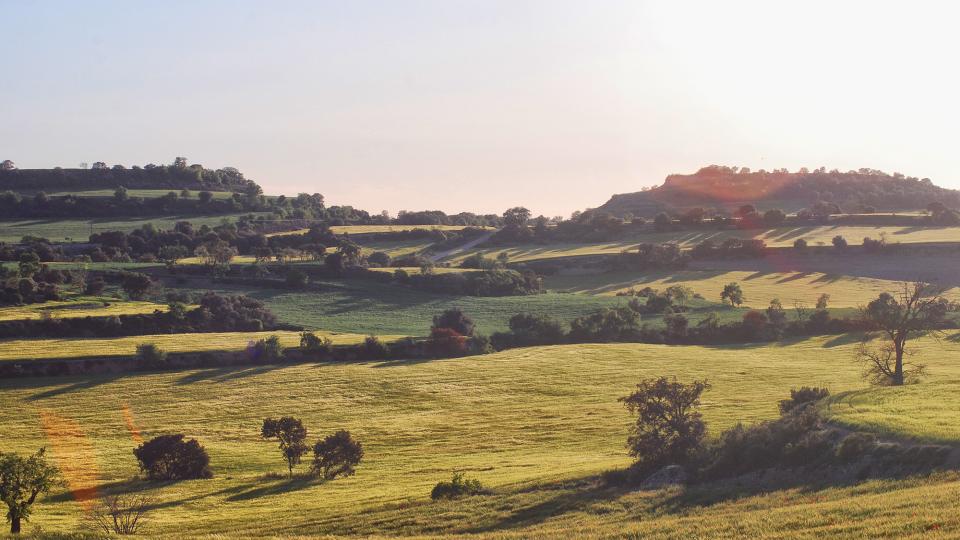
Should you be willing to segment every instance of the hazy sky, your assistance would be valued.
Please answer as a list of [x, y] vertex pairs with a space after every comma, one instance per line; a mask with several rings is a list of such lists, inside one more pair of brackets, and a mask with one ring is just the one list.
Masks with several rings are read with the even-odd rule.
[[937, 184], [960, 188], [960, 85], [958, 11], [950, 2], [757, 2], [523, 1], [264, 1], [114, 2], [0, 0], [0, 114], [0, 159], [12, 159], [21, 167], [71, 166], [99, 160], [127, 165], [171, 161], [178, 154], [209, 167], [236, 166], [271, 193], [321, 192], [333, 204], [349, 204], [369, 210], [431, 209], [499, 212], [518, 203], [550, 216], [601, 204], [610, 196], [661, 182], [666, 173], [689, 172], [711, 163], [761, 168], [868, 167], [934, 179]]

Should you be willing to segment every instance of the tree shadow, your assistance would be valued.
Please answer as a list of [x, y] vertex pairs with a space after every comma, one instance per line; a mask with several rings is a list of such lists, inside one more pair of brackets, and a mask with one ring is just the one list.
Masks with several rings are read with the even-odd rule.
[[[37, 401], [75, 392], [94, 388], [103, 384], [107, 384], [119, 378], [121, 375], [109, 375], [105, 376], [100, 376], [81, 380], [51, 388], [46, 390], [26, 397], [25, 401]], [[47, 386], [49, 385], [40, 383], [36, 386]]]
[[228, 366], [201, 370], [192, 372], [185, 375], [178, 379], [174, 384], [181, 385], [187, 385], [198, 382], [205, 381], [219, 383], [268, 373], [272, 371], [289, 367], [290, 364], [276, 363], [278, 364], [270, 364], [251, 366]]
[[254, 483], [236, 488], [234, 493], [224, 499], [229, 502], [243, 501], [253, 499], [298, 491], [321, 484], [315, 477], [303, 475], [298, 475], [291, 478], [285, 478], [279, 481], [266, 479], [262, 482], [272, 482], [266, 485], [261, 485]]

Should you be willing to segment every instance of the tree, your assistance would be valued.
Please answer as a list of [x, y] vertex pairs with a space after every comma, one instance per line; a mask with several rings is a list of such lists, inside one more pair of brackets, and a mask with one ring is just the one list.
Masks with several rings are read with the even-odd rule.
[[503, 213], [503, 220], [505, 225], [516, 227], [523, 227], [531, 217], [531, 211], [523, 207], [515, 207], [510, 209], [509, 209]]
[[145, 368], [151, 368], [155, 369], [164, 367], [167, 357], [167, 353], [154, 344], [147, 343], [136, 346], [136, 359], [138, 364]]
[[671, 229], [673, 224], [672, 220], [668, 214], [661, 212], [655, 216], [654, 221], [654, 226], [657, 231], [665, 231]]
[[833, 246], [839, 250], [844, 250], [848, 247], [848, 243], [843, 236], [839, 235], [833, 237], [832, 242]]
[[377, 251], [368, 256], [367, 260], [370, 264], [374, 264], [383, 267], [389, 267], [391, 259], [390, 255], [385, 252]]
[[818, 298], [815, 307], [815, 309], [819, 311], [822, 310], [826, 310], [830, 299], [830, 295], [826, 293], [822, 293]]
[[13, 161], [8, 159], [1, 162], [0, 163], [0, 170], [7, 171], [15, 170], [17, 168], [16, 167]]
[[201, 205], [207, 205], [211, 202], [213, 198], [213, 194], [208, 191], [201, 191], [198, 195], [198, 199]]
[[794, 241], [793, 246], [797, 250], [801, 251], [805, 250], [808, 246], [808, 244], [806, 240], [802, 238], [799, 238]]
[[127, 272], [123, 274], [121, 286], [131, 299], [138, 300], [142, 298], [152, 285], [152, 281], [149, 275], [137, 272]]
[[129, 197], [127, 188], [123, 186], [120, 186], [115, 189], [113, 197], [116, 202], [121, 203], [127, 201]]
[[212, 478], [212, 473], [209, 467], [209, 457], [202, 445], [194, 439], [184, 440], [184, 434], [168, 434], [158, 436], [138, 446], [133, 452], [139, 463], [140, 468], [151, 481], [161, 481]]
[[459, 308], [451, 308], [438, 315], [434, 315], [432, 329], [443, 328], [447, 328], [451, 329], [462, 336], [473, 336], [475, 325], [474, 321]]
[[738, 283], [734, 282], [726, 285], [724, 287], [721, 294], [721, 300], [729, 302], [731, 306], [740, 306], [745, 301], [745, 297], [741, 288]]
[[680, 306], [684, 306], [687, 301], [693, 297], [694, 293], [693, 288], [678, 284], [665, 288], [665, 294], [670, 301], [675, 303]]
[[279, 448], [287, 463], [289, 475], [292, 479], [293, 468], [300, 463], [302, 456], [307, 453], [308, 447], [305, 442], [307, 435], [307, 431], [300, 419], [292, 417], [282, 417], [278, 419], [268, 418], [264, 419], [261, 432], [262, 439], [276, 439], [279, 444]]
[[765, 224], [769, 226], [775, 226], [781, 224], [785, 221], [786, 217], [785, 213], [779, 209], [772, 209], [767, 211], [763, 215], [763, 219]]
[[189, 252], [186, 246], [176, 244], [166, 245], [161, 247], [158, 254], [158, 258], [166, 264], [168, 268], [172, 270], [178, 260], [189, 257]]
[[8, 507], [7, 519], [11, 524], [10, 534], [19, 534], [21, 530], [21, 521], [27, 521], [31, 514], [33, 504], [39, 496], [46, 493], [61, 482], [59, 468], [46, 462], [45, 449], [41, 448], [34, 454], [26, 458], [12, 453], [0, 453], [0, 498]]
[[685, 465], [701, 446], [706, 430], [702, 415], [697, 411], [702, 393], [710, 387], [706, 381], [694, 381], [688, 384], [661, 377], [642, 381], [633, 393], [620, 399], [631, 413], [636, 414], [637, 418], [627, 442], [630, 454], [636, 459], [636, 464], [645, 472], [670, 464]]
[[185, 169], [187, 166], [187, 158], [183, 157], [176, 157], [173, 164], [173, 167], [179, 169]]
[[279, 337], [275, 335], [271, 335], [264, 339], [258, 340], [253, 346], [252, 355], [254, 359], [261, 363], [267, 363], [276, 362], [283, 358], [284, 352], [284, 348], [280, 342]]
[[[882, 293], [866, 306], [860, 308], [860, 318], [868, 330], [857, 352], [857, 358], [866, 365], [865, 375], [877, 384], [902, 385], [907, 381], [922, 374], [924, 365], [905, 361], [908, 340], [921, 333], [937, 332], [944, 321], [949, 305], [948, 301], [931, 285], [918, 281], [913, 283], [903, 282], [896, 297], [888, 293]], [[878, 334], [886, 340], [884, 344], [872, 347], [868, 340]]]
[[339, 476], [350, 476], [355, 473], [355, 469], [362, 459], [364, 452], [361, 444], [351, 436], [350, 431], [340, 430], [335, 433], [326, 437], [315, 444], [313, 448], [314, 457], [310, 471], [326, 480], [332, 480]]
[[23, 251], [20, 256], [18, 265], [20, 276], [24, 278], [30, 278], [40, 271], [41, 267], [41, 262], [39, 256], [33, 251]]

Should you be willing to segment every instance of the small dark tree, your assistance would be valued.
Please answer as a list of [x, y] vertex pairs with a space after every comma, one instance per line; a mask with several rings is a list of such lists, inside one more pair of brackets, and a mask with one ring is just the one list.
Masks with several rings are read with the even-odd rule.
[[374, 359], [383, 359], [388, 357], [390, 353], [390, 347], [376, 336], [371, 335], [366, 337], [363, 343], [362, 348], [363, 352], [367, 358]]
[[321, 337], [309, 331], [305, 331], [301, 333], [300, 347], [303, 352], [315, 355], [330, 354], [333, 349], [332, 341], [326, 337]]
[[701, 414], [697, 411], [702, 393], [710, 387], [706, 381], [695, 381], [689, 384], [661, 377], [642, 381], [631, 395], [620, 399], [631, 413], [637, 414], [637, 418], [627, 442], [630, 453], [636, 460], [636, 466], [645, 472], [670, 464], [686, 465], [701, 447], [706, 429]]
[[431, 499], [435, 500], [444, 499], [454, 499], [466, 496], [483, 493], [484, 489], [479, 480], [466, 478], [463, 472], [454, 472], [450, 481], [442, 481], [437, 483], [431, 491]]
[[474, 332], [475, 322], [459, 308], [454, 308], [444, 311], [442, 314], [434, 316], [432, 328], [448, 328], [463, 336], [472, 336]]
[[314, 457], [310, 472], [327, 480], [332, 480], [339, 476], [349, 476], [353, 475], [364, 454], [362, 445], [352, 437], [348, 430], [340, 430], [316, 443], [313, 448]]
[[[865, 375], [878, 384], [903, 385], [908, 379], [921, 375], [924, 369], [923, 365], [904, 361], [908, 340], [920, 334], [939, 331], [950, 304], [934, 287], [918, 281], [913, 283], [902, 283], [897, 297], [883, 292], [879, 297], [860, 309], [860, 317], [865, 326], [870, 330], [858, 349], [857, 358], [867, 365]], [[886, 342], [879, 346], [870, 346], [869, 339], [874, 334], [880, 334]]]
[[152, 284], [151, 278], [146, 274], [137, 272], [128, 272], [123, 275], [121, 286], [131, 299], [137, 300], [142, 299]]
[[213, 477], [209, 465], [209, 457], [203, 447], [195, 439], [185, 440], [183, 434], [170, 434], [158, 436], [138, 446], [133, 452], [139, 463], [141, 471], [145, 472], [150, 480], [155, 481], [197, 479], [204, 479]]
[[740, 306], [745, 301], [745, 297], [741, 288], [738, 283], [734, 282], [725, 285], [721, 293], [721, 300], [724, 301], [729, 302], [731, 306]]
[[368, 263], [376, 265], [382, 267], [387, 267], [390, 265], [391, 259], [390, 255], [386, 253], [381, 251], [376, 251], [367, 257]]
[[39, 496], [46, 493], [52, 488], [60, 484], [60, 471], [45, 460], [45, 449], [41, 448], [38, 452], [26, 458], [12, 453], [0, 453], [0, 499], [8, 506], [7, 519], [11, 524], [10, 534], [19, 534], [21, 530], [21, 521], [28, 520], [31, 514], [33, 504]]
[[136, 361], [140, 367], [148, 369], [158, 369], [166, 366], [167, 354], [154, 344], [139, 344], [136, 349]]
[[280, 419], [264, 418], [261, 435], [264, 439], [276, 439], [279, 444], [279, 448], [287, 463], [289, 475], [292, 479], [293, 468], [300, 463], [302, 456], [307, 453], [308, 447], [305, 442], [307, 435], [307, 431], [300, 419], [292, 417], [281, 417]]
[[848, 243], [843, 236], [839, 235], [833, 237], [832, 242], [833, 246], [839, 250], [844, 250], [848, 247]]
[[813, 387], [807, 387], [805, 386], [798, 389], [791, 389], [790, 393], [791, 395], [790, 399], [782, 400], [779, 403], [779, 410], [782, 415], [788, 414], [803, 405], [821, 400], [829, 396], [829, 392], [827, 388]]
[[797, 250], [801, 251], [805, 250], [808, 246], [808, 244], [806, 240], [802, 238], [799, 238], [794, 241], [793, 246]]

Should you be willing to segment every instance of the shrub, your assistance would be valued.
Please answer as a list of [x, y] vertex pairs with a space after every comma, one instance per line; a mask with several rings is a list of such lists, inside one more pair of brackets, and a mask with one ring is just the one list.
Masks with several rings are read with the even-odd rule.
[[138, 300], [142, 298], [150, 288], [152, 284], [151, 278], [146, 274], [135, 272], [124, 272], [122, 279], [121, 286], [131, 299]]
[[288, 287], [295, 289], [302, 289], [307, 286], [309, 279], [306, 273], [296, 268], [292, 268], [286, 273], [285, 282]]
[[141, 471], [147, 474], [148, 479], [155, 481], [197, 479], [204, 479], [213, 477], [209, 465], [209, 457], [204, 449], [195, 439], [185, 440], [183, 434], [170, 434], [158, 436], [138, 446], [133, 452], [139, 463]]
[[798, 389], [790, 389], [791, 398], [779, 402], [779, 410], [782, 415], [789, 413], [798, 407], [806, 404], [816, 402], [829, 396], [829, 392], [827, 388], [813, 387], [807, 387], [805, 386]]
[[427, 346], [429, 353], [433, 356], [444, 358], [464, 355], [467, 351], [467, 337], [458, 333], [451, 328], [441, 327], [434, 327], [431, 331], [430, 337]]
[[391, 260], [390, 255], [386, 253], [381, 251], [377, 251], [369, 255], [367, 259], [368, 263], [374, 265], [381, 267], [385, 267], [390, 266]]
[[332, 480], [339, 476], [352, 476], [355, 472], [355, 468], [360, 462], [364, 454], [362, 445], [352, 437], [348, 430], [340, 430], [316, 443], [313, 448], [314, 457], [310, 472], [327, 480]]
[[320, 337], [310, 331], [306, 331], [301, 333], [300, 347], [303, 352], [315, 356], [328, 355], [332, 353], [333, 347], [332, 341], [326, 337]]
[[562, 324], [548, 316], [528, 313], [520, 313], [511, 317], [509, 321], [510, 332], [499, 332], [493, 335], [491, 340], [496, 348], [501, 349], [515, 347], [556, 344], [564, 342], [565, 332]]
[[167, 353], [163, 351], [154, 344], [139, 344], [136, 349], [136, 361], [140, 367], [148, 369], [158, 369], [166, 366]]
[[808, 246], [808, 244], [806, 240], [802, 238], [799, 238], [794, 241], [793, 246], [795, 249], [800, 250], [805, 250]]
[[836, 449], [836, 457], [842, 461], [855, 461], [869, 452], [876, 446], [876, 439], [873, 434], [864, 432], [855, 432], [849, 434], [841, 440]]
[[576, 319], [571, 322], [570, 340], [580, 342], [607, 342], [626, 341], [638, 338], [640, 330], [639, 317], [636, 311], [627, 307], [620, 308], [607, 308]]
[[669, 464], [686, 465], [701, 449], [706, 427], [698, 410], [702, 393], [710, 387], [706, 381], [694, 381], [688, 384], [662, 377], [642, 381], [631, 395], [620, 399], [631, 413], [637, 414], [637, 418], [628, 438], [629, 454], [636, 459], [635, 465], [638, 469], [648, 472]]
[[388, 357], [390, 353], [390, 349], [388, 345], [375, 336], [372, 335], [365, 338], [362, 348], [363, 353], [367, 358], [374, 359], [383, 359]]
[[431, 491], [431, 499], [435, 500], [444, 499], [453, 499], [465, 496], [480, 494], [484, 492], [484, 488], [479, 480], [466, 478], [463, 472], [454, 472], [450, 481], [442, 481], [437, 483]]
[[261, 363], [267, 363], [276, 362], [283, 358], [284, 350], [277, 335], [272, 335], [266, 338], [258, 340], [254, 345], [252, 351], [252, 355], [254, 360]]
[[459, 308], [452, 308], [445, 311], [439, 315], [433, 316], [433, 329], [444, 328], [450, 329], [462, 336], [469, 336], [473, 335], [475, 325], [474, 321]]
[[848, 247], [848, 243], [843, 236], [839, 235], [832, 238], [832, 245], [836, 248], [840, 250], [846, 249]]

